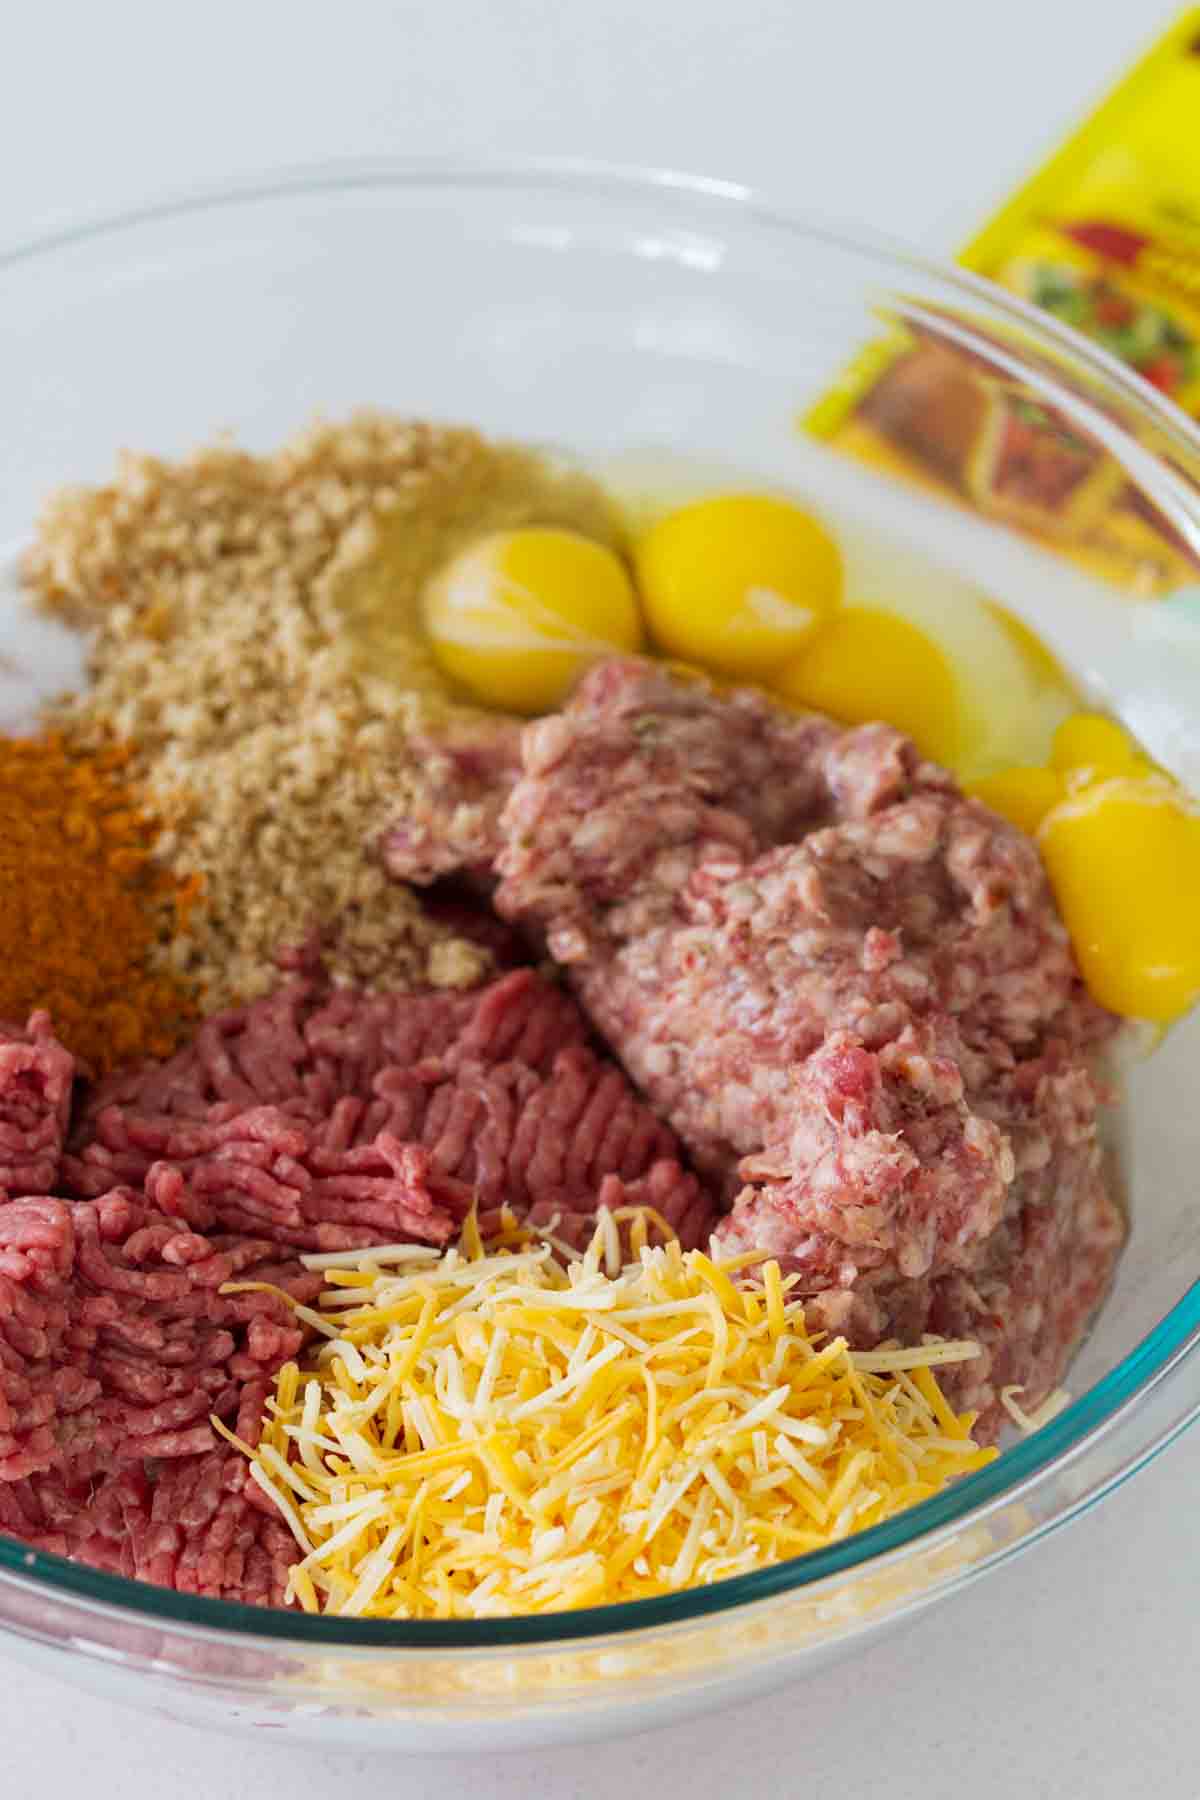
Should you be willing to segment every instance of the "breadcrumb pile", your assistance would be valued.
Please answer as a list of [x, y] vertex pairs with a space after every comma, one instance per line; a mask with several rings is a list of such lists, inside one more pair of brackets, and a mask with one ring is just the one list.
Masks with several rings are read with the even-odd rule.
[[487, 968], [487, 953], [427, 918], [412, 892], [388, 879], [373, 852], [378, 835], [404, 809], [421, 764], [414, 738], [461, 712], [416, 632], [417, 598], [428, 572], [468, 534], [534, 520], [612, 534], [602, 498], [589, 480], [520, 448], [491, 445], [472, 431], [367, 414], [310, 430], [269, 456], [213, 446], [174, 464], [127, 452], [109, 486], [65, 491], [51, 501], [26, 564], [25, 576], [40, 604], [93, 632], [89, 689], [60, 703], [56, 723], [89, 749], [114, 734], [135, 747], [130, 776], [143, 782], [165, 827], [157, 851], [181, 879], [199, 881], [203, 898], [166, 954], [175, 973], [213, 1006], [261, 995], [277, 980], [277, 953], [319, 938], [334, 978], [365, 986], [469, 985]]

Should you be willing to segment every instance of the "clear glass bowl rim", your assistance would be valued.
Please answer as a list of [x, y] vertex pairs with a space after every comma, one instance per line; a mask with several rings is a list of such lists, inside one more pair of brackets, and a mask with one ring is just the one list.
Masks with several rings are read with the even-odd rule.
[[[0, 1536], [0, 1581], [74, 1597], [105, 1613], [183, 1629], [188, 1636], [382, 1651], [492, 1650], [578, 1642], [688, 1623], [878, 1566], [1033, 1489], [1037, 1480], [1107, 1434], [1115, 1440], [1148, 1389], [1169, 1381], [1180, 1389], [1178, 1410], [1153, 1439], [1116, 1455], [1100, 1480], [1025, 1537], [1026, 1542], [1081, 1512], [1174, 1439], [1200, 1412], [1200, 1285], [1198, 1280], [1120, 1363], [1048, 1425], [1007, 1450], [995, 1462], [892, 1520], [826, 1548], [706, 1587], [662, 1597], [565, 1613], [480, 1621], [374, 1621], [315, 1616], [191, 1596], [91, 1569]], [[1200, 428], [1122, 363], [1062, 324], [980, 277], [914, 251], [893, 238], [797, 210], [743, 184], [664, 168], [639, 167], [575, 158], [407, 158], [337, 159], [274, 169], [162, 196], [142, 206], [65, 225], [0, 250], [0, 277], [9, 269], [74, 245], [206, 210], [380, 186], [406, 190], [555, 189], [590, 198], [678, 199], [704, 205], [739, 228], [765, 226], [933, 280], [1006, 316], [1031, 340], [1053, 348], [1125, 402], [1193, 467], [1200, 452]], [[1175, 515], [1181, 500], [1200, 547], [1200, 491], [1172, 483]]]

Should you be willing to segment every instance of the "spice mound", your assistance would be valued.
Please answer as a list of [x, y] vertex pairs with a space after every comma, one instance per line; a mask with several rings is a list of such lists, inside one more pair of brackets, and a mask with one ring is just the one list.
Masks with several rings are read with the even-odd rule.
[[50, 1008], [65, 1046], [98, 1074], [123, 1064], [170, 1053], [197, 1009], [189, 988], [161, 965], [165, 948], [186, 925], [199, 891], [198, 879], [182, 880], [163, 868], [151, 854], [160, 829], [126, 779], [133, 755], [129, 746], [109, 742], [87, 753], [55, 734], [32, 739], [0, 739], [0, 1018], [25, 1019], [36, 1007]]

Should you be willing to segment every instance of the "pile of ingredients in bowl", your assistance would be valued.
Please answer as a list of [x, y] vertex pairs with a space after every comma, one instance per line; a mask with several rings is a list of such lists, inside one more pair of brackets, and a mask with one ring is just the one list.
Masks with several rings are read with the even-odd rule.
[[1146, 883], [1153, 862], [1200, 876], [1200, 825], [1184, 795], [1113, 722], [1085, 710], [1042, 645], [999, 607], [933, 631], [928, 619], [848, 589], [841, 546], [814, 514], [778, 493], [713, 493], [634, 514], [581, 467], [467, 431], [366, 415], [258, 457], [221, 447], [176, 464], [128, 455], [109, 486], [54, 497], [24, 565], [28, 602], [87, 634], [88, 685], [50, 704], [37, 733], [1, 739], [0, 1148], [0, 1531], [40, 1550], [196, 1595], [376, 1618], [473, 1618], [659, 1595], [814, 1550], [891, 1517], [989, 1460], [1007, 1420], [1035, 1426], [1061, 1401], [1060, 1380], [1111, 1276], [1125, 1230], [1099, 1145], [1105, 1054], [1123, 1017], [1168, 1024], [1200, 991], [1200, 935], [1179, 882]]

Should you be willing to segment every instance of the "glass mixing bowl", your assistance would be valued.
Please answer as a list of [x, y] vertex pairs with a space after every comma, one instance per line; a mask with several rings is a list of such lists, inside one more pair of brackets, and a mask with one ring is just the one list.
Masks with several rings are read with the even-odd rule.
[[[871, 240], [799, 219], [727, 183], [581, 167], [371, 164], [286, 173], [159, 205], [19, 249], [0, 260], [0, 415], [6, 448], [0, 538], [13, 552], [0, 583], [0, 648], [11, 665], [1, 698], [27, 703], [63, 673], [16, 596], [15, 559], [43, 495], [65, 481], [102, 479], [122, 444], [174, 454], [228, 429], [251, 447], [268, 447], [311, 418], [369, 405], [461, 421], [601, 459], [631, 448], [711, 455], [755, 478], [794, 487], [846, 518], [973, 580], [1037, 625], [1083, 680], [1119, 709], [1130, 696], [1130, 620], [1141, 608], [1011, 534], [843, 461], [799, 435], [795, 420], [885, 316], [927, 320], [1107, 447], [1186, 555], [1200, 552], [1200, 434], [1144, 384], [1081, 340], [984, 283]], [[1133, 1226], [1114, 1289], [1070, 1374], [1071, 1407], [982, 1471], [896, 1520], [816, 1554], [680, 1596], [558, 1616], [476, 1623], [339, 1622], [195, 1599], [95, 1573], [0, 1538], [0, 1649], [67, 1679], [183, 1720], [281, 1730], [328, 1745], [454, 1751], [551, 1742], [635, 1729], [796, 1680], [991, 1570], [1083, 1510], [1169, 1443], [1200, 1407], [1200, 1111], [1194, 1099], [1200, 1021], [1191, 1020], [1131, 1072], [1114, 1142]]]

